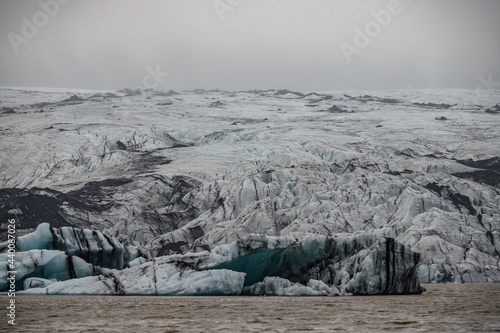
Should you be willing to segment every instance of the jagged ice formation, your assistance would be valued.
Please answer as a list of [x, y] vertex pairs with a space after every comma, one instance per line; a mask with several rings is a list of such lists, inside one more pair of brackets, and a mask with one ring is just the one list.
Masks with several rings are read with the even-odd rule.
[[[494, 111], [500, 97], [498, 91], [439, 90], [343, 92], [305, 94], [284, 90], [233, 92], [199, 90], [177, 94], [154, 91], [123, 91], [112, 93], [21, 91], [3, 89], [2, 106], [13, 111], [0, 115], [0, 223], [15, 217], [18, 236], [31, 232], [44, 222], [51, 223], [52, 239], [45, 245], [35, 245], [46, 254], [33, 254], [19, 242], [19, 254], [34, 258], [50, 256], [47, 251], [61, 251], [57, 260], [83, 261], [89, 264], [87, 279], [107, 279], [108, 270], [121, 269], [125, 272], [165, 257], [202, 253], [213, 253], [214, 249], [246, 240], [253, 234], [301, 240], [306, 235], [313, 234], [333, 239], [339, 234], [367, 235], [374, 239], [375, 251], [364, 249], [343, 260], [354, 266], [370, 257], [379, 270], [386, 266], [384, 246], [404, 247], [404, 257], [412, 251], [421, 255], [416, 272], [421, 282], [498, 282], [500, 278], [500, 165], [498, 145], [500, 118]], [[358, 292], [346, 287], [332, 268], [343, 265], [323, 258], [322, 264], [310, 269], [312, 276], [300, 278], [279, 274], [242, 287], [246, 293], [288, 294], [300, 289], [307, 295], [309, 283], [326, 294]], [[29, 276], [22, 282], [28, 286], [49, 286], [52, 278]], [[414, 262], [409, 257], [396, 264]], [[385, 292], [380, 281], [377, 291]], [[343, 110], [349, 112], [328, 112], [324, 110]], [[71, 272], [68, 265], [60, 271]]]

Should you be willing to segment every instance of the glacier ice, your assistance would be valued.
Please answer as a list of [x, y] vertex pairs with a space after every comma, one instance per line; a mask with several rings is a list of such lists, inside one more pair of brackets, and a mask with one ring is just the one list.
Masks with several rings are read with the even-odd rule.
[[263, 295], [274, 296], [337, 296], [341, 294], [336, 287], [330, 287], [322, 281], [311, 279], [306, 286], [299, 283], [293, 283], [286, 279], [278, 277], [266, 277], [262, 282], [258, 282], [249, 286], [243, 288], [242, 295], [252, 295], [259, 296]]
[[155, 260], [142, 265], [122, 270], [114, 270], [105, 275], [93, 276], [52, 283], [44, 287], [38, 288], [30, 288], [18, 293], [23, 294], [49, 294], [68, 295], [75, 294], [98, 295], [155, 295], [174, 296], [209, 295], [213, 296], [220, 295], [239, 295], [243, 287], [244, 273], [226, 270], [211, 270], [199, 271], [179, 268], [176, 264], [159, 260]]
[[69, 256], [77, 256], [96, 266], [121, 269], [127, 266], [130, 262], [138, 257], [138, 251], [133, 245], [124, 245], [115, 238], [102, 233], [100, 231], [70, 227], [54, 228], [47, 223], [41, 223], [34, 232], [24, 236], [19, 237], [16, 242], [16, 247], [18, 251], [26, 251], [36, 249], [59, 250], [63, 251]]
[[[40, 288], [29, 280], [23, 284], [30, 287], [22, 293], [49, 294], [79, 294], [172, 295], [250, 295], [309, 296], [351, 294], [410, 294], [423, 292], [418, 282], [418, 265], [420, 256], [392, 239], [365, 233], [352, 234], [337, 234], [331, 237], [309, 234], [300, 239], [292, 237], [276, 237], [254, 234], [233, 243], [221, 245], [209, 251], [163, 256], [147, 261], [143, 258], [134, 260], [129, 267], [121, 270], [96, 267], [75, 256], [69, 258], [63, 251], [49, 250], [32, 250], [19, 253], [24, 257], [33, 258], [30, 262], [23, 260], [26, 266], [20, 276], [25, 279], [36, 277], [59, 280], [49, 284], [40, 283]], [[74, 273], [68, 277], [68, 262], [72, 263]]]
[[[67, 256], [64, 252], [56, 250], [30, 250], [23, 252], [17, 252], [15, 257], [16, 283], [16, 288], [20, 290], [25, 286], [25, 280], [33, 277], [49, 280], [54, 279], [58, 281], [84, 277], [102, 273], [107, 271], [107, 269], [97, 267], [76, 256]], [[7, 286], [7, 270], [0, 270], [0, 290], [6, 290]], [[0, 255], [0, 267], [7, 267], [8, 259], [8, 254], [4, 253]]]
[[24, 288], [22, 289], [39, 288], [43, 288], [57, 281], [56, 279], [46, 279], [35, 277], [37, 278], [31, 277], [33, 278], [28, 278], [24, 280]]
[[[261, 283], [268, 277], [286, 279], [292, 283], [308, 287], [308, 279], [321, 281], [343, 293], [387, 290], [381, 281], [368, 281], [359, 271], [375, 271], [383, 277], [386, 257], [387, 248], [401, 251], [400, 244], [408, 246], [394, 258], [397, 266], [411, 261], [408, 249], [421, 255], [416, 273], [421, 282], [500, 282], [500, 176], [500, 154], [497, 146], [500, 130], [498, 114], [483, 112], [498, 103], [498, 93], [485, 94], [464, 90], [369, 91], [359, 95], [336, 92], [325, 94], [282, 94], [275, 90], [238, 92], [210, 91], [183, 92], [166, 102], [159, 91], [135, 91], [132, 105], [122, 91], [109, 98], [81, 95], [83, 101], [68, 108], [43, 91], [35, 92], [3, 89], [5, 102], [23, 111], [1, 116], [0, 141], [0, 215], [1, 219], [16, 218], [19, 237], [40, 227], [31, 238], [18, 237], [18, 252], [61, 250], [68, 257], [82, 259], [96, 270], [136, 268], [162, 257], [208, 252], [203, 268], [227, 266], [245, 274], [244, 288]], [[338, 262], [321, 259], [322, 264], [308, 271], [313, 276], [291, 277], [270, 266], [279, 258], [289, 258], [293, 252], [284, 245], [267, 245], [254, 252], [241, 249], [233, 243], [250, 241], [252, 234], [264, 235], [296, 247], [310, 233], [331, 239], [353, 233], [370, 235], [371, 243]], [[39, 102], [51, 104], [51, 112], [37, 113]], [[325, 113], [333, 105], [356, 113]], [[386, 288], [395, 293], [408, 287], [392, 285]], [[211, 101], [224, 102], [223, 108], [210, 108]], [[249, 271], [244, 267], [253, 267], [262, 261], [264, 267]], [[299, 265], [316, 255], [308, 252]], [[440, 115], [449, 118], [446, 122], [435, 122]], [[0, 224], [0, 242], [6, 235]], [[216, 256], [223, 254], [233, 259], [222, 260]], [[2, 242], [0, 252], [4, 252], [8, 243]]]
[[294, 238], [278, 237], [269, 237], [258, 235], [250, 235], [247, 239], [238, 241], [234, 243], [220, 246], [212, 250], [206, 261], [199, 268], [224, 269], [246, 272], [245, 287], [261, 281], [270, 276], [275, 276], [288, 279], [306, 285], [311, 279], [323, 281], [329, 286], [336, 286], [342, 293], [363, 294], [391, 294], [420, 293], [422, 290], [418, 282], [417, 266], [421, 257], [403, 245], [396, 242], [392, 238], [380, 237], [365, 233], [357, 234], [336, 234], [331, 237], [314, 235], [305, 235], [300, 241]]
[[17, 238], [16, 242], [16, 246], [17, 250], [22, 251], [26, 251], [36, 249], [51, 249], [53, 240], [53, 236], [50, 225], [49, 223], [41, 223], [34, 232]]

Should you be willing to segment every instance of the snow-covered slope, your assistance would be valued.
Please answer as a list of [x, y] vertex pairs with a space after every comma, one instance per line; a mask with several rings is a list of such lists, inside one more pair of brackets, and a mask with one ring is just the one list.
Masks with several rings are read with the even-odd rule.
[[[44, 221], [58, 228], [66, 226], [96, 230], [136, 249], [147, 260], [164, 256], [206, 251], [258, 234], [301, 239], [306, 233], [333, 237], [337, 234], [362, 232], [379, 239], [390, 237], [422, 256], [418, 271], [421, 282], [500, 282], [500, 112], [498, 91], [438, 90], [296, 93], [283, 90], [232, 92], [200, 90], [176, 94], [153, 91], [81, 92], [76, 96], [64, 91], [4, 90], [0, 91], [0, 222], [16, 217], [19, 235], [31, 231]], [[278, 281], [268, 280], [254, 290], [271, 290]]]

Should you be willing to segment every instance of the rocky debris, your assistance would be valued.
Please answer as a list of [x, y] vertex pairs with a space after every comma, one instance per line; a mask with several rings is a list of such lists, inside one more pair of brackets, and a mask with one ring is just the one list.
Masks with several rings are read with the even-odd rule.
[[477, 211], [473, 206], [470, 200], [470, 198], [460, 193], [456, 192], [452, 189], [446, 186], [443, 186], [433, 182], [426, 185], [425, 187], [430, 190], [436, 193], [442, 197], [445, 197], [452, 202], [455, 207], [462, 213], [464, 207], [468, 210], [463, 213], [468, 213], [472, 215], [476, 215]]
[[214, 108], [221, 108], [225, 106], [226, 104], [222, 102], [219, 100], [216, 101], [211, 103], [210, 103], [209, 107]]
[[170, 147], [168, 148], [172, 149], [181, 148], [186, 148], [191, 147], [194, 145], [190, 143], [175, 143]]
[[329, 108], [330, 109], [324, 110], [320, 111], [322, 112], [335, 113], [348, 113], [349, 111], [342, 109], [336, 105], [334, 105]]
[[299, 97], [304, 97], [304, 94], [299, 92], [292, 91], [285, 89], [280, 89], [282, 90], [277, 90], [275, 91], [275, 95], [285, 95], [290, 94], [295, 95]]
[[400, 103], [400, 101], [396, 99], [386, 98], [382, 98], [374, 96], [368, 95], [354, 97], [347, 94], [342, 95], [348, 99], [358, 101], [363, 103], [370, 102], [376, 102], [388, 104], [395, 104]]
[[12, 108], [7, 107], [3, 107], [2, 110], [3, 111], [2, 114], [14, 114], [16, 113], [14, 109]]
[[333, 96], [331, 95], [320, 94], [313, 92], [307, 94], [300, 98], [303, 98], [307, 100], [308, 100], [309, 104], [305, 105], [309, 107], [316, 106], [316, 104], [321, 102], [333, 99]]
[[117, 149], [120, 150], [127, 150], [127, 146], [121, 141], [119, 139], [116, 143]]
[[169, 97], [172, 96], [179, 95], [182, 94], [171, 89], [170, 90], [165, 92], [166, 91], [160, 91], [156, 90], [152, 91], [155, 96]]
[[197, 88], [198, 89], [193, 89], [191, 92], [195, 94], [205, 94], [207, 91], [203, 89]]
[[384, 173], [395, 176], [399, 176], [405, 174], [411, 174], [414, 172], [411, 170], [405, 169], [401, 171], [393, 171], [395, 170], [385, 171]]
[[423, 103], [416, 102], [412, 103], [412, 104], [419, 107], [437, 109], [448, 109], [452, 107], [458, 105], [456, 104], [447, 104], [443, 103], [439, 104], [433, 103]]
[[[44, 108], [49, 108], [50, 106], [51, 111], [54, 107], [72, 105], [76, 105], [81, 104], [85, 102], [85, 99], [76, 95], [77, 94], [73, 94], [73, 95], [59, 102], [46, 102], [36, 103], [32, 105], [32, 107], [37, 109], [39, 108], [43, 109]], [[94, 98], [94, 102], [95, 101], [99, 99]]]
[[488, 109], [484, 111], [486, 112], [485, 113], [495, 114], [499, 114], [500, 112], [500, 111], [490, 110], [492, 109]]
[[82, 102], [86, 100], [80, 97], [75, 94], [72, 95], [72, 96], [62, 101], [61, 103], [76, 102]]
[[487, 113], [494, 114], [499, 114], [500, 112], [500, 105], [498, 104], [496, 104], [496, 105], [491, 108], [490, 108], [484, 111]]
[[171, 89], [172, 90], [170, 90], [164, 94], [167, 96], [172, 96], [181, 94], [177, 92]]
[[462, 178], [472, 179], [473, 180], [480, 183], [484, 183], [495, 187], [500, 188], [500, 157], [494, 157], [489, 159], [476, 161], [472, 160], [458, 160], [457, 162], [474, 168], [481, 169], [476, 171], [455, 173], [454, 176]]
[[116, 92], [126, 95], [124, 96], [137, 96], [142, 95], [142, 91], [140, 89], [136, 89], [124, 88], [126, 89], [121, 89]]
[[[20, 229], [28, 229], [37, 227], [41, 223], [48, 221], [55, 227], [69, 226], [73, 225], [63, 216], [60, 208], [63, 202], [59, 197], [60, 193], [50, 189], [38, 189], [36, 188], [30, 189], [4, 188], [0, 190], [0, 218], [4, 221], [10, 218], [16, 218], [16, 227]], [[15, 212], [12, 214], [8, 212]]]
[[119, 98], [120, 96], [110, 92], [107, 92], [103, 93], [98, 93], [94, 94], [89, 97], [88, 96], [88, 100], [95, 101], [103, 101], [109, 99]]
[[[100, 225], [101, 229], [120, 230], [120, 234], [124, 234], [134, 240], [141, 241], [146, 241], [157, 235], [177, 229], [198, 216], [199, 212], [197, 208], [181, 200], [192, 190], [200, 186], [199, 182], [188, 177], [178, 176], [167, 178], [156, 175], [131, 179], [121, 178], [90, 182], [79, 189], [64, 193], [46, 188], [42, 189], [0, 189], [0, 219], [16, 218], [17, 228], [22, 229], [36, 228], [40, 223], [49, 221], [52, 227]], [[132, 195], [142, 202], [138, 205], [131, 205], [127, 198]], [[128, 221], [128, 216], [133, 216], [134, 221]], [[121, 223], [116, 223], [115, 219], [122, 219]], [[143, 158], [140, 163], [145, 163]]]
[[496, 170], [500, 169], [500, 157], [493, 157], [488, 159], [482, 160], [474, 160], [470, 159], [466, 160], [457, 160], [458, 163], [475, 168], [480, 169]]

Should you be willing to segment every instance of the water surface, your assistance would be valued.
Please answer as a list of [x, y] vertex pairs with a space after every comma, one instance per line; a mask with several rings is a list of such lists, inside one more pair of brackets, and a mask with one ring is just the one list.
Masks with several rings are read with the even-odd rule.
[[[3, 319], [0, 325], [0, 331], [4, 332], [6, 327], [18, 332], [216, 332], [380, 332], [384, 331], [405, 332], [500, 332], [500, 284], [452, 284], [438, 285], [423, 285], [428, 290], [421, 295], [397, 296], [307, 297], [175, 297], [83, 296], [17, 296], [17, 316], [15, 329], [7, 327], [6, 310], [1, 311]], [[8, 297], [0, 297], [2, 308], [8, 304]]]

